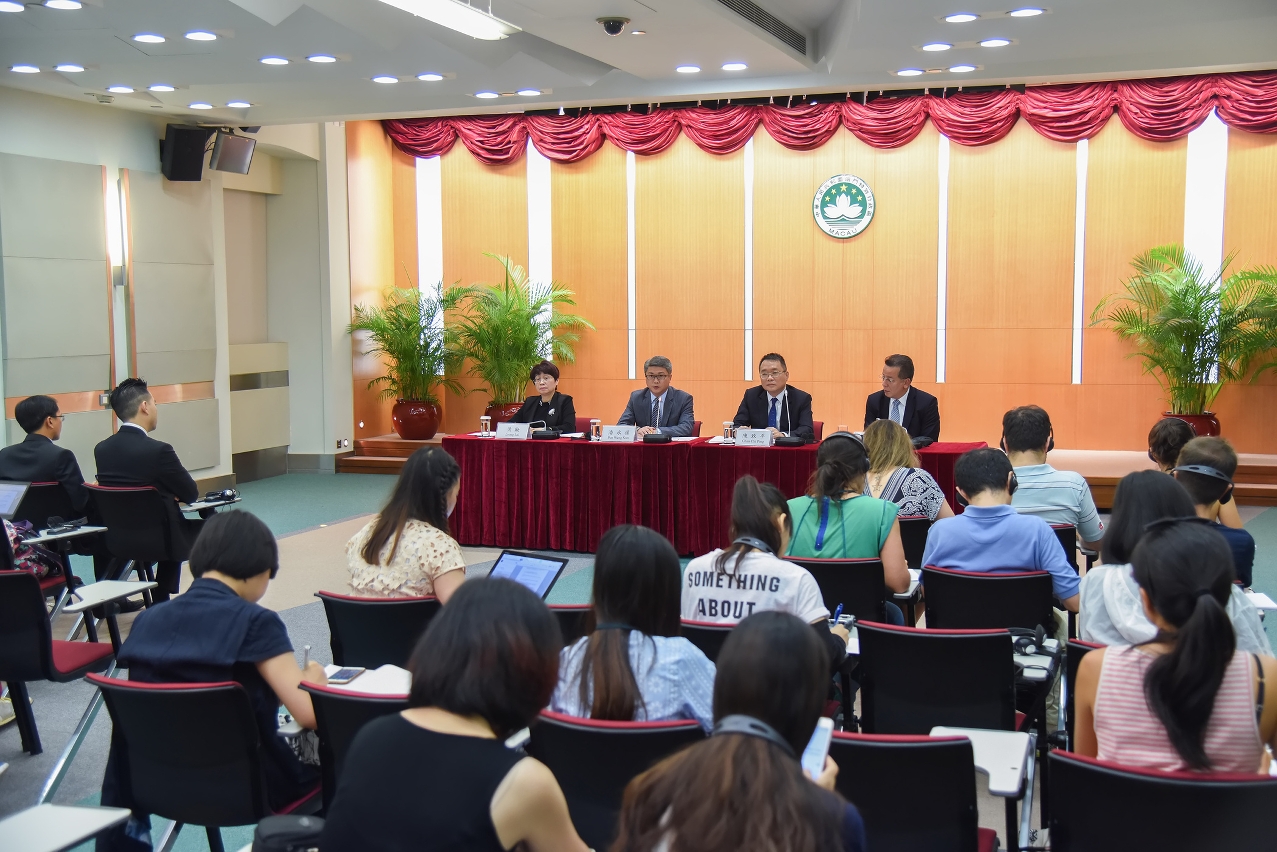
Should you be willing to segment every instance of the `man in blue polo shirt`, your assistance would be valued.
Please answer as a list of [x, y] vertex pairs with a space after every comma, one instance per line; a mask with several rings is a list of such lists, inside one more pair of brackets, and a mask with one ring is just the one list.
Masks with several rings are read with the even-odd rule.
[[1051, 573], [1054, 594], [1065, 610], [1078, 612], [1080, 577], [1067, 561], [1055, 533], [1047, 523], [1038, 517], [1018, 514], [1011, 504], [1016, 485], [1014, 470], [1006, 454], [996, 449], [986, 448], [968, 452], [961, 456], [955, 466], [954, 475], [957, 488], [969, 504], [963, 514], [937, 521], [929, 532], [923, 558], [923, 565], [977, 572], [1039, 570]]

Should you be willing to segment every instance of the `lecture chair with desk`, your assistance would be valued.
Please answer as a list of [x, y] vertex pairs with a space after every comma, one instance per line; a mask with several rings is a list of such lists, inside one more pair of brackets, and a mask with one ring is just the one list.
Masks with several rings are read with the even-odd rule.
[[371, 670], [387, 664], [405, 667], [418, 640], [442, 605], [436, 597], [365, 597], [320, 590], [314, 594], [322, 601], [330, 631], [330, 641], [334, 664], [341, 666], [360, 666]]
[[359, 730], [368, 722], [381, 716], [398, 713], [408, 708], [408, 698], [405, 694], [396, 696], [360, 693], [352, 689], [337, 689], [332, 686], [315, 684], [303, 681], [298, 687], [310, 694], [316, 718], [324, 809], [331, 806], [347, 753]]
[[680, 629], [681, 635], [702, 651], [711, 662], [715, 662], [729, 633], [733, 629], [733, 625], [727, 625], [683, 619], [680, 623]]

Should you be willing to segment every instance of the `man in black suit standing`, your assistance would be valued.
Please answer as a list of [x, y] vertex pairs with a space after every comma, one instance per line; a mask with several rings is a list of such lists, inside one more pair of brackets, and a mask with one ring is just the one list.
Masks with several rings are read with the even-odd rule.
[[653, 356], [644, 363], [644, 370], [647, 388], [632, 392], [626, 407], [618, 421], [618, 425], [636, 425], [638, 435], [657, 433], [667, 434], [673, 437], [684, 437], [693, 435], [694, 416], [692, 395], [669, 386], [672, 376], [672, 362], [664, 356]]
[[[122, 423], [118, 431], [95, 446], [98, 483], [105, 486], [126, 487], [154, 487], [165, 497], [175, 548], [183, 554], [188, 551], [198, 534], [203, 520], [184, 519], [177, 502], [194, 503], [199, 499], [198, 486], [183, 466], [171, 445], [152, 439], [147, 435], [158, 425], [158, 410], [144, 380], [129, 377], [110, 393], [110, 405]], [[179, 590], [180, 561], [158, 562], [156, 581], [159, 587], [153, 593], [156, 600], [164, 600]]]
[[939, 440], [940, 420], [937, 397], [912, 386], [914, 364], [908, 355], [894, 354], [885, 359], [881, 378], [883, 390], [869, 395], [867, 399], [864, 427], [879, 419], [889, 419], [903, 426], [913, 439], [915, 446], [923, 446]]
[[809, 443], [815, 439], [811, 407], [812, 399], [811, 395], [788, 384], [789, 376], [784, 358], [778, 353], [767, 353], [759, 362], [760, 386], [751, 388], [746, 391], [734, 419], [734, 425], [753, 429], [769, 428], [776, 437], [787, 435], [801, 438]]

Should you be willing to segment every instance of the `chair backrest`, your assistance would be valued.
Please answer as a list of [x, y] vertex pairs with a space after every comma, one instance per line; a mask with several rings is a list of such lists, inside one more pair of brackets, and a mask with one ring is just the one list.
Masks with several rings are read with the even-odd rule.
[[1090, 651], [1105, 647], [1103, 645], [1074, 639], [1068, 639], [1065, 663], [1065, 686], [1063, 699], [1064, 703], [1067, 741], [1069, 750], [1073, 747], [1075, 716], [1074, 710], [1076, 677], [1081, 660]]
[[584, 433], [588, 435], [590, 431], [590, 423], [591, 417], [577, 415], [575, 418], [575, 427], [574, 431]]
[[102, 522], [107, 528], [105, 535], [107, 546], [111, 553], [123, 560], [134, 559], [145, 562], [172, 561], [184, 560], [188, 553], [175, 551], [172, 530], [173, 513], [178, 512], [172, 501], [153, 487], [112, 487], [97, 485], [87, 485]]
[[548, 607], [558, 620], [565, 647], [574, 643], [586, 634], [586, 626], [593, 608], [590, 604], [552, 604]]
[[1053, 632], [1052, 581], [1049, 573], [1041, 571], [1018, 571], [1002, 573], [969, 572], [927, 566], [923, 568], [922, 581], [925, 588], [927, 625], [934, 628], [955, 629], [986, 629], [1015, 627], [1033, 630], [1038, 624], [1047, 629], [1048, 635]]
[[573, 824], [587, 845], [600, 850], [609, 848], [614, 838], [624, 787], [636, 776], [667, 756], [704, 738], [704, 731], [696, 721], [636, 722], [612, 722], [583, 719], [543, 710], [539, 720], [532, 725], [527, 752], [547, 765], [554, 774], [567, 800]]
[[126, 753], [127, 775], [132, 804], [140, 812], [151, 813], [179, 822], [205, 826], [227, 826], [253, 823], [270, 814], [260, 754], [260, 739], [248, 695], [240, 685], [234, 682], [175, 684], [140, 683], [89, 675], [89, 679], [101, 689], [114, 729]]
[[317, 723], [317, 731], [325, 808], [331, 804], [349, 747], [364, 724], [378, 717], [400, 712], [408, 707], [407, 696], [370, 695], [335, 689], [330, 686], [302, 682], [299, 687], [310, 693]]
[[813, 420], [813, 428], [814, 442], [819, 444], [823, 439], [823, 435], [824, 421]]
[[854, 614], [858, 620], [886, 621], [885, 608], [886, 591], [884, 577], [884, 569], [881, 559], [819, 559], [791, 556], [786, 558], [808, 570], [816, 580], [827, 608], [832, 614], [841, 602], [844, 614]]
[[686, 638], [703, 652], [710, 660], [715, 662], [728, 635], [733, 628], [733, 625], [725, 625], [687, 620], [681, 620], [681, 635]]
[[360, 666], [371, 669], [388, 663], [404, 668], [418, 640], [432, 619], [440, 610], [442, 604], [434, 597], [374, 598], [353, 596], [325, 591], [315, 593], [323, 602], [330, 631], [330, 642], [334, 663], [340, 666]]
[[700, 437], [701, 431], [702, 421], [698, 420], [693, 421], [692, 437]]
[[[52, 637], [44, 594], [36, 577], [27, 571], [1, 570], [0, 575], [0, 681], [12, 680], [19, 682], [48, 679], [52, 666]], [[0, 535], [4, 552], [8, 551], [8, 536]]]
[[65, 488], [58, 482], [33, 482], [29, 486], [14, 515], [15, 521], [28, 521], [38, 529], [46, 528], [48, 518], [56, 516], [68, 521], [79, 517], [82, 513], [77, 513]]
[[862, 728], [867, 733], [894, 734], [928, 734], [934, 726], [972, 727], [1000, 730], [1015, 730], [1015, 673], [1012, 637], [1006, 630], [943, 630], [902, 627], [862, 622], [858, 626], [860, 661], [857, 676], [861, 684]]
[[1272, 815], [1277, 809], [1277, 777], [1254, 774], [1216, 774], [1132, 769], [1058, 750], [1050, 752], [1049, 782], [1051, 848], [1060, 852], [1128, 852], [1135, 849], [1181, 852], [1211, 849], [1244, 850], [1273, 849]]
[[933, 522], [928, 517], [920, 515], [912, 516], [898, 516], [902, 542], [908, 567], [919, 571], [923, 566], [922, 561], [928, 534]]
[[1067, 562], [1077, 571], [1078, 567], [1078, 539], [1076, 526], [1071, 524], [1056, 524], [1052, 523], [1051, 527], [1064, 550]]
[[904, 735], [877, 735], [834, 732], [829, 754], [840, 768], [835, 789], [857, 807], [864, 821], [869, 849], [907, 850], [914, 852], [977, 852], [978, 816], [973, 749], [970, 740], [962, 737], [939, 737]]

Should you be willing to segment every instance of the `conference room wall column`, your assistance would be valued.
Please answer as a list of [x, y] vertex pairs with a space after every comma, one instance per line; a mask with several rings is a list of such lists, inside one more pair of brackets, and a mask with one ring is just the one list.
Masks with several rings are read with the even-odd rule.
[[1073, 267], [1072, 374], [1072, 384], [1080, 384], [1082, 380], [1083, 348], [1082, 332], [1085, 319], [1084, 313], [1085, 253], [1085, 236], [1087, 177], [1089, 158], [1089, 140], [1083, 139], [1076, 143], [1076, 166], [1075, 237]]
[[947, 328], [948, 306], [948, 240], [950, 149], [950, 139], [939, 133], [937, 147], [937, 217], [936, 298], [936, 366], [935, 379], [938, 384], [947, 382]]

